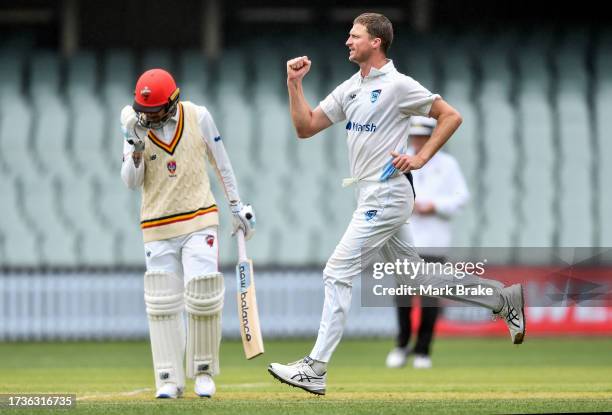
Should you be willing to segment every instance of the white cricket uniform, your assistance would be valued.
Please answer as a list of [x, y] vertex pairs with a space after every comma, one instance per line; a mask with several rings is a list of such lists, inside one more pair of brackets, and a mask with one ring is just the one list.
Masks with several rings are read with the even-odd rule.
[[[420, 169], [412, 172], [414, 185], [418, 192], [416, 198], [421, 203], [433, 203], [436, 213], [428, 215], [413, 214], [409, 220], [414, 244], [418, 249], [419, 255], [440, 257], [448, 254], [448, 249], [451, 245], [452, 240], [451, 219], [459, 212], [469, 199], [469, 194], [465, 180], [458, 164], [453, 156], [443, 151], [438, 151], [427, 164]], [[414, 154], [414, 149], [410, 147], [409, 154]]]
[[[192, 277], [218, 272], [218, 249], [217, 226], [211, 226], [198, 231], [168, 239], [153, 241], [145, 243], [145, 258], [147, 271], [164, 271], [184, 276], [185, 285]], [[202, 137], [208, 149], [208, 154], [215, 159], [210, 162], [216, 169], [221, 180], [228, 200], [240, 200], [236, 179], [228, 156], [225, 149], [218, 130], [208, 110], [202, 106], [194, 106], [197, 116]], [[121, 170], [122, 179], [128, 188], [133, 189], [141, 187], [144, 182], [144, 160], [136, 169], [132, 158], [133, 146], [125, 141], [123, 153], [123, 162]], [[179, 115], [178, 111], [162, 128], [152, 130], [154, 134], [166, 144], [170, 144], [176, 131]]]
[[[391, 158], [391, 151], [404, 148], [409, 128], [410, 115], [428, 116], [433, 103], [439, 96], [430, 92], [413, 79], [398, 72], [390, 60], [381, 69], [372, 68], [365, 78], [359, 72], [343, 83], [318, 105], [334, 124], [346, 120], [347, 140], [351, 177], [344, 184], [356, 183], [358, 188], [357, 207], [346, 231], [324, 269], [325, 299], [317, 341], [309, 357], [319, 361], [328, 362], [342, 335], [351, 302], [352, 281], [381, 254], [386, 261], [393, 262], [397, 259], [420, 260], [413, 246], [407, 221], [411, 214], [414, 203], [413, 190], [406, 176], [398, 172], [385, 182], [379, 180], [385, 166]], [[468, 287], [476, 285], [493, 288], [494, 296], [460, 298], [466, 301], [496, 310], [501, 308], [502, 303], [500, 291], [504, 287], [500, 282], [467, 276], [459, 282]], [[418, 275], [414, 281], [418, 284], [429, 284], [436, 288], [456, 284], [460, 281], [451, 276]]]

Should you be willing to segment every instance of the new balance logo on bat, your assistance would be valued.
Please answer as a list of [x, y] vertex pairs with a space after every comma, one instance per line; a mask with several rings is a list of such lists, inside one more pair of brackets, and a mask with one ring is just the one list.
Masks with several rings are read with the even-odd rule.
[[241, 305], [240, 303], [241, 311], [241, 316], [243, 328], [246, 340], [250, 342], [252, 337], [250, 333], [249, 320], [249, 309], [246, 298], [247, 296], [247, 290], [249, 283], [249, 279], [247, 276], [246, 266], [241, 263], [239, 267], [240, 281], [240, 295]]

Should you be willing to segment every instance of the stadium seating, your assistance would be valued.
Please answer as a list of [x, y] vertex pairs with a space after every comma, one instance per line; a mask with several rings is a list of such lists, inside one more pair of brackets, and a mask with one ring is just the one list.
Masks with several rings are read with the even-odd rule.
[[518, 63], [521, 78], [518, 99], [518, 134], [520, 138], [520, 151], [521, 167], [518, 172], [520, 221], [518, 231], [518, 246], [527, 247], [544, 247], [553, 245], [555, 226], [554, 206], [555, 202], [555, 155], [553, 110], [549, 103], [550, 89], [549, 71], [546, 66], [544, 51], [538, 48], [528, 48], [521, 53]]
[[612, 177], [612, 164], [609, 160], [609, 156], [612, 152], [612, 141], [609, 137], [612, 130], [612, 86], [612, 31], [608, 31], [601, 36], [595, 66], [597, 84], [595, 89], [596, 93], [595, 97], [597, 141], [596, 163], [597, 167], [597, 186], [594, 190], [598, 198], [597, 208], [599, 228], [599, 246], [612, 246], [612, 200], [612, 194], [609, 190], [609, 182]]
[[[65, 60], [54, 51], [34, 49], [28, 37], [0, 44], [0, 166], [3, 199], [0, 228], [0, 264], [14, 266], [96, 266], [143, 265], [142, 238], [138, 227], [140, 192], [127, 190], [121, 181], [120, 170], [123, 142], [119, 126], [120, 108], [131, 103], [135, 78], [141, 70], [159, 66], [175, 72], [182, 98], [206, 106], [213, 115], [234, 168], [243, 200], [253, 204], [258, 215], [257, 233], [248, 251], [258, 264], [287, 266], [325, 263], [344, 231], [354, 208], [355, 188], [341, 188], [341, 178], [349, 176], [344, 123], [337, 124], [311, 139], [299, 140], [290, 121], [285, 83], [285, 60], [306, 53], [314, 63], [304, 82], [307, 99], [313, 107], [358, 68], [347, 61], [346, 32], [316, 34], [316, 39], [291, 34], [279, 41], [272, 33], [242, 44], [228, 46], [219, 62], [207, 61], [198, 50], [179, 51], [82, 50]], [[465, 123], [444, 149], [458, 159], [467, 181], [472, 200], [454, 221], [454, 246], [517, 246], [524, 247], [612, 245], [612, 197], [606, 186], [612, 174], [612, 145], [607, 137], [612, 128], [612, 31], [593, 34], [575, 29], [557, 33], [547, 30], [519, 35], [518, 31], [497, 34], [491, 42], [483, 41], [491, 34], [442, 32], [436, 37], [417, 35], [398, 41], [390, 50], [396, 66], [459, 109]], [[221, 214], [220, 240], [222, 261], [229, 265], [236, 260], [235, 240], [231, 236], [231, 215], [214, 171], [209, 172]], [[277, 39], [277, 48], [268, 47]]]

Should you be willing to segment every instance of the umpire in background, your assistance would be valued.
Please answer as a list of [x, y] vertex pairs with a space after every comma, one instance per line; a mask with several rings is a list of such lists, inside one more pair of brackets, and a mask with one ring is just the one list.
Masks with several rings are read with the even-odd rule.
[[[427, 164], [420, 169], [412, 171], [416, 193], [413, 215], [410, 220], [410, 226], [415, 245], [422, 258], [427, 262], [446, 262], [447, 250], [451, 243], [451, 219], [468, 201], [469, 195], [465, 181], [455, 158], [443, 151], [438, 151]], [[409, 346], [412, 326], [411, 317], [410, 295], [400, 299], [397, 309], [399, 332], [396, 342], [396, 347], [387, 355], [386, 364], [391, 369], [405, 366], [409, 354], [414, 353], [413, 367], [421, 369], [431, 367], [430, 348], [433, 337], [434, 328], [440, 308], [438, 298], [421, 297], [421, 318], [416, 342], [413, 350]], [[417, 154], [429, 138], [436, 124], [435, 119], [413, 115], [409, 131], [410, 137], [410, 146], [409, 153]]]

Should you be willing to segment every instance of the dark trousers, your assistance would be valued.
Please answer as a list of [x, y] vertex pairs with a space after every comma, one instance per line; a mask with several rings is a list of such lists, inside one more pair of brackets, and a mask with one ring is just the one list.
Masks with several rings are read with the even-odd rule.
[[[429, 355], [434, 333], [434, 328], [440, 309], [438, 298], [428, 297], [421, 297], [421, 319], [418, 331], [416, 343], [413, 349], [413, 353], [421, 355]], [[397, 311], [399, 330], [397, 341], [397, 346], [404, 348], [408, 346], [411, 337], [412, 325], [411, 312], [412, 314], [412, 306], [405, 303], [410, 302], [410, 298], [404, 298], [401, 302], [402, 306], [397, 306]], [[445, 258], [422, 256], [426, 262], [445, 262]]]

